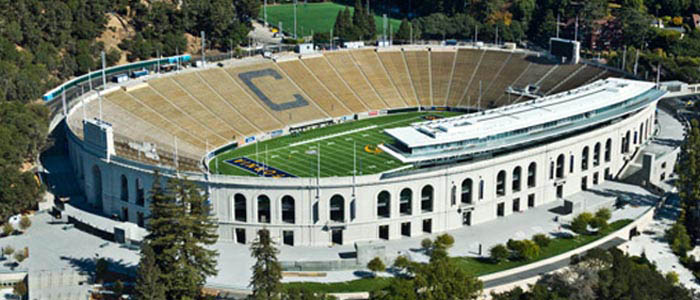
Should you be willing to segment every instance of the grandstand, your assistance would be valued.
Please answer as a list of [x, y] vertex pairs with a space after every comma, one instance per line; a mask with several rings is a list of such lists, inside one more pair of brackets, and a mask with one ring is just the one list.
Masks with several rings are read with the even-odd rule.
[[[476, 108], [479, 95], [479, 82], [481, 82], [481, 108], [496, 107], [524, 100], [521, 96], [506, 94], [509, 87], [522, 88], [528, 85], [540, 86], [539, 93], [545, 95], [571, 89], [590, 82], [620, 74], [591, 65], [564, 65], [552, 63], [538, 54], [519, 50], [513, 51], [466, 48], [428, 48], [412, 47], [407, 49], [391, 48], [336, 51], [298, 57], [284, 57], [274, 61], [258, 58], [249, 58], [219, 67], [183, 71], [174, 75], [153, 77], [140, 84], [131, 84], [105, 95], [102, 107], [104, 120], [115, 125], [115, 133], [123, 142], [117, 150], [133, 158], [133, 149], [128, 147], [129, 143], [153, 143], [162, 154], [161, 164], [174, 165], [174, 161], [167, 162], [168, 153], [174, 153], [176, 143], [180, 158], [195, 161], [211, 150], [233, 143], [243, 145], [256, 138], [280, 135], [281, 130], [289, 131], [319, 122], [382, 110], [443, 106], [454, 108]], [[68, 124], [81, 136], [81, 114], [72, 114]], [[86, 118], [97, 118], [97, 102], [86, 103]], [[188, 165], [184, 160], [179, 166]]]

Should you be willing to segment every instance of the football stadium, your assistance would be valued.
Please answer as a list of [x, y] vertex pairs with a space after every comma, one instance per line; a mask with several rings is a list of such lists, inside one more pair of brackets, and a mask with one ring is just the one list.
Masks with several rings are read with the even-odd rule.
[[[435, 45], [349, 49], [304, 54], [284, 53], [184, 66], [195, 60], [188, 55], [160, 59], [98, 71], [62, 85], [44, 96], [57, 113], [54, 128], [63, 120], [71, 163], [85, 197], [84, 205], [99, 215], [120, 219], [126, 226], [100, 229], [124, 241], [139, 241], [144, 235], [149, 212], [148, 194], [156, 171], [163, 176], [193, 179], [207, 191], [218, 222], [220, 239], [244, 244], [252, 242], [258, 229], [267, 227], [279, 242], [291, 246], [324, 246], [376, 240], [391, 240], [451, 230], [497, 219], [554, 201], [618, 176], [640, 146], [653, 136], [656, 105], [665, 92], [652, 83], [637, 80], [617, 70], [584, 61], [563, 63], [561, 58], [542, 52], [499, 46], [443, 46]], [[123, 70], [140, 69], [127, 79]]]

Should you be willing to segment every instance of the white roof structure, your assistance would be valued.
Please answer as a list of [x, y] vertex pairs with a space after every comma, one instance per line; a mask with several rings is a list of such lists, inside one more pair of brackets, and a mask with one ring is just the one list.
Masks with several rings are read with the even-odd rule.
[[388, 129], [384, 131], [410, 148], [437, 145], [481, 138], [549, 122], [592, 111], [621, 102], [639, 95], [655, 87], [655, 83], [615, 78], [602, 80], [568, 91], [516, 104], [455, 117], [415, 123], [407, 127]]

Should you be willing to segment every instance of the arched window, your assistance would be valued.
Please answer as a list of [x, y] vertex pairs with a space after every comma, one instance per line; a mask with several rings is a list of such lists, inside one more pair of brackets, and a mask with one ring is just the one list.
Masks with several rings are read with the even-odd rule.
[[451, 205], [456, 205], [456, 195], [457, 191], [456, 190], [456, 186], [453, 184], [451, 188], [450, 197], [451, 201]]
[[479, 200], [483, 200], [484, 198], [484, 194], [485, 184], [483, 179], [481, 179], [479, 183]]
[[467, 178], [462, 182], [461, 187], [461, 203], [466, 204], [472, 204], [473, 196], [472, 190], [473, 188], [473, 183], [472, 179], [468, 178]]
[[432, 212], [433, 210], [434, 189], [431, 185], [427, 185], [422, 188], [421, 193], [421, 208], [422, 212]]
[[141, 178], [137, 178], [135, 181], [136, 191], [136, 204], [142, 206], [144, 206], [145, 200], [145, 194], [144, 189]]
[[600, 143], [596, 143], [594, 147], [593, 160], [593, 167], [596, 167], [600, 165], [600, 159], [601, 145]]
[[247, 222], [247, 204], [245, 196], [241, 194], [235, 194], [234, 197], [234, 217], [235, 221], [242, 222]]
[[528, 187], [530, 187], [531, 188], [536, 186], [536, 177], [537, 167], [535, 162], [531, 162], [528, 168], [528, 177], [527, 181]]
[[506, 188], [505, 184], [506, 180], [506, 173], [504, 170], [500, 170], [497, 175], [496, 186], [496, 192], [497, 196], [504, 196], [506, 193]]
[[630, 144], [630, 136], [631, 134], [629, 130], [628, 130], [622, 140], [622, 146], [621, 144], [622, 151], [620, 152], [624, 153], [628, 153], [629, 152]]
[[550, 179], [554, 179], [555, 171], [555, 163], [556, 162], [552, 161], [550, 163], [550, 174], [549, 172], [550, 176], [549, 175]]
[[646, 126], [646, 130], [644, 131], [644, 135], [645, 139], [648, 139], [648, 135], [649, 133], [651, 128], [650, 127], [649, 122], [650, 122], [648, 118], [645, 122]]
[[286, 195], [281, 199], [282, 221], [282, 222], [292, 224], [296, 223], [295, 222], [295, 202], [294, 198], [288, 195]]
[[391, 197], [389, 192], [387, 191], [383, 191], [378, 194], [377, 199], [377, 217], [382, 218], [389, 218], [390, 216], [390, 201]]
[[121, 187], [120, 200], [127, 202], [128, 202], [129, 198], [128, 184], [128, 180], [126, 176], [125, 175], [121, 175]]
[[565, 156], [564, 154], [560, 154], [557, 158], [556, 167], [556, 177], [559, 178], [563, 178], [564, 176], [565, 168], [564, 163], [565, 165]]
[[100, 168], [96, 165], [94, 165], [92, 169], [93, 185], [93, 199], [95, 200], [95, 204], [99, 207], [101, 207], [102, 203], [102, 181]]
[[639, 139], [641, 145], [643, 143], [644, 135], [644, 124], [643, 121], [640, 125], [639, 130]]
[[517, 192], [521, 190], [521, 175], [522, 171], [520, 166], [518, 166], [514, 168], [512, 176], [512, 190], [513, 192]]
[[610, 162], [611, 160], [611, 154], [612, 140], [609, 138], [606, 142], [605, 147], [605, 151], [604, 156], [605, 162]]
[[331, 197], [329, 211], [330, 209], [330, 220], [336, 222], [341, 222], [341, 223], [345, 222], [345, 213], [344, 198], [340, 195], [335, 195]]
[[582, 153], [581, 162], [581, 170], [584, 171], [588, 169], [589, 151], [589, 147], [587, 146], [586, 145], [583, 149]]
[[260, 195], [257, 200], [258, 208], [258, 222], [261, 223], [270, 223], [271, 221], [271, 217], [270, 198], [265, 195]]
[[403, 215], [411, 215], [412, 213], [412, 190], [409, 188], [404, 188], [400, 193], [400, 200], [399, 198], [400, 204], [400, 214]]

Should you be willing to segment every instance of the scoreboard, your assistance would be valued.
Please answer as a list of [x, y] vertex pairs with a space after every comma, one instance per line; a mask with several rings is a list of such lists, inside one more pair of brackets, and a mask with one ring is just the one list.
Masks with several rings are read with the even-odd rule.
[[579, 62], [580, 56], [580, 42], [576, 41], [558, 38], [550, 38], [550, 53], [558, 58], [562, 60], [562, 62], [575, 64]]

